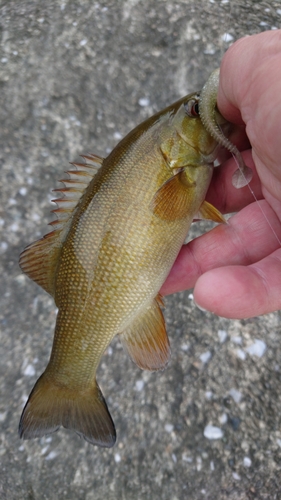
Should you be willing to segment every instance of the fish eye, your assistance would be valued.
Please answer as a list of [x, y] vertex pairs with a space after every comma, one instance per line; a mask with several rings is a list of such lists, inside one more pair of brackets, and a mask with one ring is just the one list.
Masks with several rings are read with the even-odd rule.
[[184, 106], [186, 113], [189, 117], [195, 117], [199, 116], [199, 101], [196, 99], [191, 99], [185, 103], [184, 102]]

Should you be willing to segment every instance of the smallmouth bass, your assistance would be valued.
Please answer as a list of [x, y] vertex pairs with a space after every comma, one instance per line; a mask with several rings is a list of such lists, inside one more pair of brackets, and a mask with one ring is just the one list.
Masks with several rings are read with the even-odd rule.
[[[92, 155], [84, 156], [85, 164], [74, 164], [78, 170], [68, 172], [70, 178], [63, 181], [65, 187], [57, 190], [63, 193], [63, 197], [57, 200], [57, 220], [52, 222], [53, 231], [24, 250], [20, 258], [20, 266], [25, 273], [54, 297], [58, 311], [51, 357], [46, 369], [36, 383], [23, 410], [19, 426], [20, 436], [24, 439], [40, 437], [58, 430], [60, 425], [73, 430], [92, 444], [107, 447], [113, 446], [116, 439], [115, 427], [96, 379], [96, 371], [103, 353], [115, 335], [119, 335], [122, 343], [134, 362], [142, 369], [155, 370], [164, 369], [170, 358], [170, 349], [162, 310], [163, 302], [159, 292], [179, 252], [194, 217], [223, 222], [223, 216], [204, 199], [212, 177], [213, 163], [217, 155], [218, 140], [211, 135], [203, 124], [198, 112], [199, 94], [195, 93], [181, 99], [142, 123], [129, 133], [105, 159]], [[216, 109], [215, 114], [216, 123], [223, 125], [225, 121]]]

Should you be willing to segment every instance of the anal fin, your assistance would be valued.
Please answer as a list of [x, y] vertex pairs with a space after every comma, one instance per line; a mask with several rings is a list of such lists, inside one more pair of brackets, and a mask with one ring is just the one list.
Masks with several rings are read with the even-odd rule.
[[159, 302], [162, 303], [162, 298], [157, 296], [149, 307], [139, 314], [128, 328], [120, 334], [120, 338], [125, 349], [128, 353], [133, 361], [142, 369], [146, 369], [152, 371], [163, 370], [168, 364], [170, 357], [170, 349], [169, 340], [166, 331], [164, 316], [159, 306]]

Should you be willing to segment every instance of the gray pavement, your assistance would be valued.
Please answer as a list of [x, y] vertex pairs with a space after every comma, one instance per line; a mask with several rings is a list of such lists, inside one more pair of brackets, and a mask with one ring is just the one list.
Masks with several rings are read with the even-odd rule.
[[[118, 340], [114, 341], [102, 360], [98, 377], [116, 425], [119, 440], [112, 450], [94, 448], [73, 433], [62, 430], [49, 437], [28, 442], [20, 441], [17, 434], [18, 422], [23, 405], [35, 381], [46, 365], [51, 348], [56, 311], [52, 299], [19, 271], [18, 256], [23, 247], [45, 233], [49, 219], [51, 192], [68, 167], [68, 162], [89, 151], [105, 156], [129, 130], [148, 116], [185, 94], [200, 88], [231, 42], [239, 37], [280, 26], [281, 16], [280, 2], [183, 0], [179, 1], [49, 0], [1, 0], [0, 113], [1, 196], [0, 201], [1, 251], [0, 372], [0, 497], [6, 500], [77, 499], [155, 500], [281, 499], [281, 366], [280, 313], [243, 321], [229, 321], [198, 310], [193, 304], [191, 291], [168, 297], [165, 314], [172, 347], [172, 360], [165, 372], [154, 374], [140, 371], [124, 353]], [[193, 238], [207, 227], [200, 222], [190, 231]]]

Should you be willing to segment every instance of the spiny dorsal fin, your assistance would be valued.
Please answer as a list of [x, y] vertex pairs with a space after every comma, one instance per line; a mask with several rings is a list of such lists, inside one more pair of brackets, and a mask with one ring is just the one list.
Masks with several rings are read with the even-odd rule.
[[63, 188], [54, 189], [54, 192], [60, 192], [63, 197], [53, 200], [58, 207], [52, 211], [58, 218], [49, 224], [55, 229], [42, 238], [26, 247], [20, 257], [20, 266], [22, 270], [26, 274], [50, 294], [54, 296], [54, 289], [55, 275], [57, 264], [63, 243], [68, 233], [73, 215], [83, 194], [102, 163], [104, 159], [93, 154], [82, 157], [88, 162], [84, 163], [71, 163], [77, 170], [68, 171], [69, 178], [59, 181], [65, 184]]
[[121, 342], [133, 361], [142, 369], [146, 369], [152, 371], [163, 370], [169, 362], [170, 356], [170, 349], [169, 340], [166, 332], [164, 316], [161, 310], [159, 304], [163, 304], [162, 298], [159, 294], [153, 301], [152, 304], [136, 317], [130, 326], [124, 331], [120, 335]]

